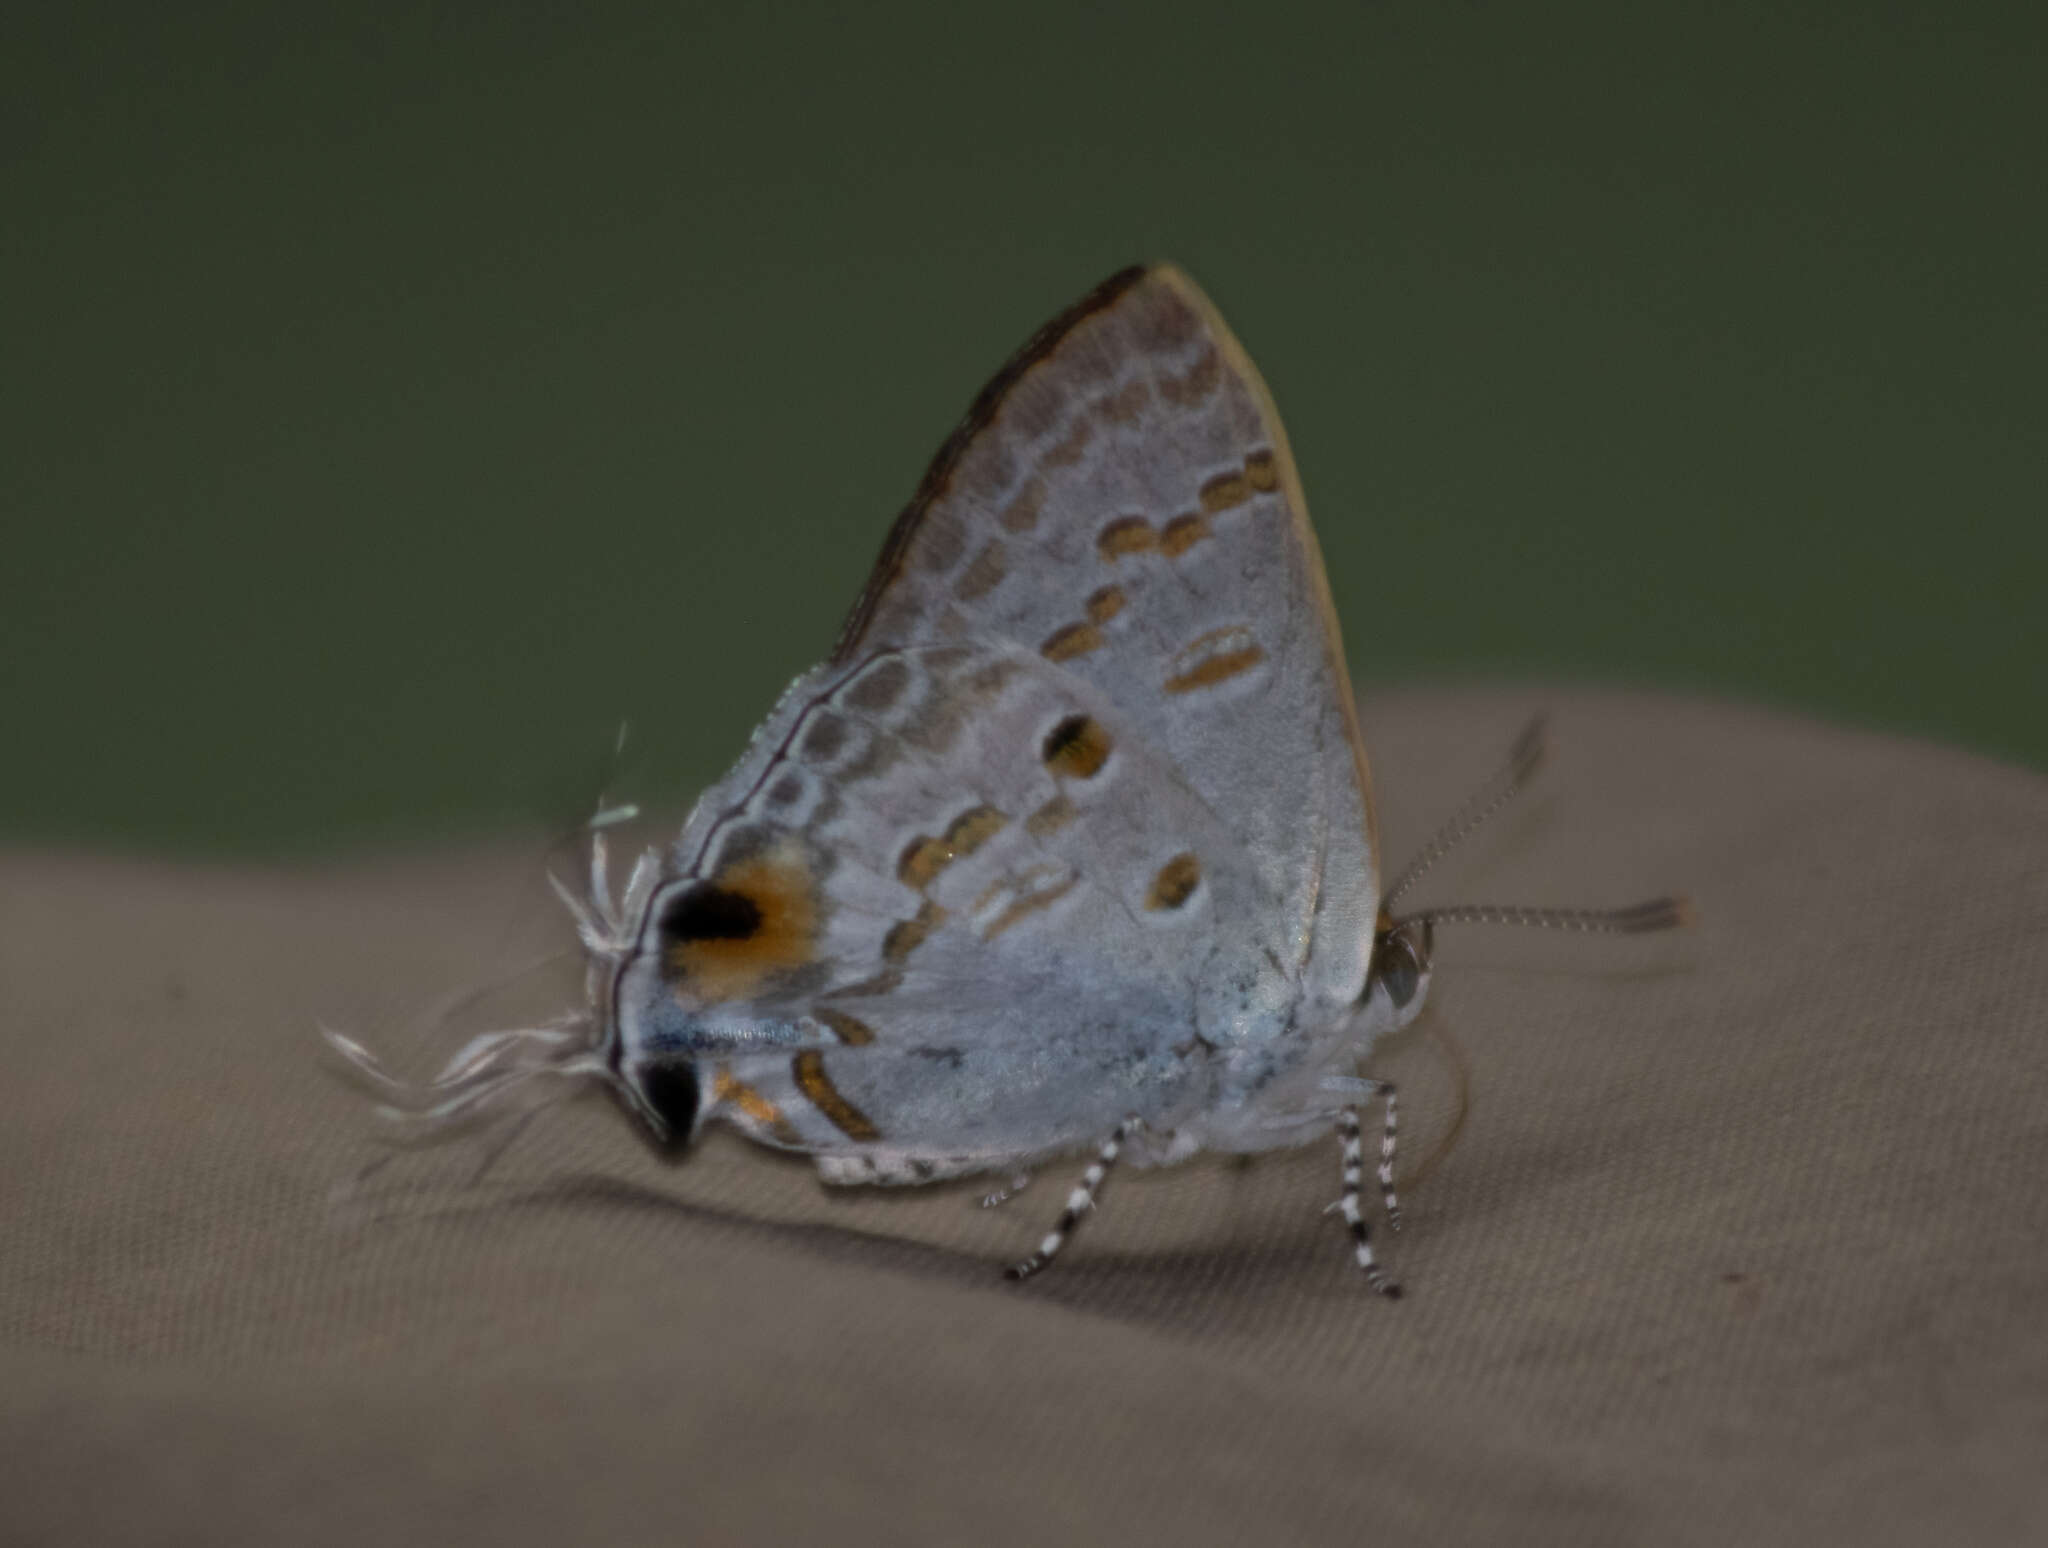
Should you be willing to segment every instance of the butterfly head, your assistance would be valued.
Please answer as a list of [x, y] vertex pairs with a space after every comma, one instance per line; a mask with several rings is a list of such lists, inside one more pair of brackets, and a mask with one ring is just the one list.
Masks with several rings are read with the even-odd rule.
[[605, 844], [601, 831], [593, 836], [589, 894], [580, 897], [551, 875], [550, 880], [574, 918], [586, 959], [586, 1005], [539, 1026], [493, 1031], [472, 1039], [456, 1052], [433, 1080], [414, 1085], [394, 1077], [371, 1051], [341, 1032], [323, 1028], [324, 1037], [352, 1077], [380, 1100], [378, 1110], [401, 1139], [426, 1142], [452, 1137], [474, 1125], [536, 1108], [595, 1083], [607, 1089], [634, 1119], [658, 1152], [671, 1157], [686, 1151], [706, 1107], [695, 1052], [662, 1035], [674, 1029], [650, 1027], [631, 999], [645, 940], [659, 940], [658, 857], [650, 851], [637, 861], [622, 899], [614, 900], [607, 881]]
[[1406, 1026], [1419, 1015], [1426, 1001], [1432, 973], [1433, 920], [1427, 915], [1397, 920], [1382, 910], [1376, 929], [1371, 967], [1361, 1002], [1368, 1015], [1392, 1031]]

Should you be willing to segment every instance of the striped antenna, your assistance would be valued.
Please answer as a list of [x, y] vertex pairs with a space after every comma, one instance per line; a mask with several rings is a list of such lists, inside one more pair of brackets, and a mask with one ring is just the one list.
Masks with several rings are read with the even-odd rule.
[[1381, 904], [1388, 910], [1416, 881], [1492, 817], [1526, 786], [1539, 768], [1547, 750], [1547, 720], [1540, 715], [1532, 719], [1517, 738], [1504, 765], [1439, 830], [1394, 881]]
[[1577, 933], [1633, 935], [1689, 926], [1696, 916], [1688, 900], [1681, 896], [1666, 896], [1615, 909], [1536, 908], [1485, 904], [1457, 905], [1421, 911], [1398, 921], [1421, 920], [1431, 924], [1478, 923], [1522, 925]]

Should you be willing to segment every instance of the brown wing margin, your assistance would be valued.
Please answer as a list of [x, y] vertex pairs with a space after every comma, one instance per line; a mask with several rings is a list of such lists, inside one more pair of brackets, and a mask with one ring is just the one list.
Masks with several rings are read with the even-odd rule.
[[1150, 271], [1144, 266], [1130, 266], [1110, 276], [1087, 295], [1039, 329], [985, 385], [928, 466], [913, 497], [892, 525], [880, 554], [855, 605], [842, 628], [830, 664], [843, 664], [852, 657], [883, 593], [896, 578], [914, 535], [930, 507], [948, 491], [957, 463], [978, 434], [988, 426], [1015, 385], [1032, 367], [1051, 354], [1070, 331], [1089, 317], [1109, 307]]

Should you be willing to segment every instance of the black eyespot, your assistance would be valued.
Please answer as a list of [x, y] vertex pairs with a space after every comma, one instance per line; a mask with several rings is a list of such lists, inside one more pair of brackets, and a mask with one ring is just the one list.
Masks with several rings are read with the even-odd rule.
[[742, 940], [750, 938], [760, 927], [763, 915], [754, 899], [706, 881], [697, 883], [678, 895], [667, 907], [662, 920], [663, 935], [672, 944], [708, 940]]
[[696, 1126], [700, 1097], [700, 1085], [694, 1065], [686, 1060], [674, 1060], [647, 1066], [636, 1072], [636, 1086], [643, 1100], [661, 1122], [664, 1132], [653, 1137], [657, 1148], [666, 1154], [680, 1153], [688, 1144]]
[[1387, 938], [1383, 945], [1383, 958], [1378, 970], [1381, 981], [1385, 984], [1392, 1004], [1397, 1008], [1404, 1008], [1413, 998], [1419, 986], [1421, 969], [1412, 945], [1406, 939], [1397, 936]]

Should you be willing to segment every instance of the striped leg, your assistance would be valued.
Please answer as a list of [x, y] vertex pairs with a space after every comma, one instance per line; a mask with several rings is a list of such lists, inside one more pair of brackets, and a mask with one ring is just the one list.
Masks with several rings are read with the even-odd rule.
[[1021, 1281], [1044, 1269], [1059, 1252], [1084, 1215], [1093, 1208], [1096, 1194], [1109, 1169], [1115, 1162], [1136, 1120], [1128, 1119], [1119, 1124], [1104, 1144], [1078, 1184], [1070, 1193], [1060, 1217], [1031, 1256], [1007, 1269], [1006, 1277]]
[[[1392, 1299], [1401, 1296], [1401, 1289], [1376, 1262], [1370, 1243], [1370, 1229], [1360, 1206], [1363, 1169], [1363, 1148], [1357, 1111], [1348, 1109], [1339, 1115], [1337, 1127], [1341, 1143], [1343, 1193], [1334, 1208], [1342, 1215], [1353, 1236], [1356, 1260], [1373, 1290]], [[1392, 1139], [1393, 1135], [1391, 1095], [1389, 1091], [1389, 1123], [1383, 1139], [1380, 1178], [1383, 1195], [1388, 1204], [1390, 1222], [1398, 1218], [1391, 1187]]]

